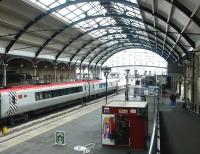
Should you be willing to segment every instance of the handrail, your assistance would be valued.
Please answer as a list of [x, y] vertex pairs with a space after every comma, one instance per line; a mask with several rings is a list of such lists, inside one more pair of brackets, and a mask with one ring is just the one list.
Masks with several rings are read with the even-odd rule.
[[187, 111], [192, 113], [199, 117], [200, 115], [200, 105], [190, 103], [186, 103], [186, 107]]
[[153, 125], [153, 129], [151, 137], [150, 145], [149, 147], [148, 154], [155, 154], [157, 153], [157, 149], [161, 149], [157, 147], [157, 139], [158, 135], [157, 131], [158, 127], [159, 113], [159, 96], [158, 98], [158, 103], [157, 103], [155, 112], [154, 117]]

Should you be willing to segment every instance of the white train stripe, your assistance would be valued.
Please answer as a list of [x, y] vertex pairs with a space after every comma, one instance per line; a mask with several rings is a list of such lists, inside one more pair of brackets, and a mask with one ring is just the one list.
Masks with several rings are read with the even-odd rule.
[[11, 107], [14, 111], [18, 111], [17, 110], [16, 106], [10, 105], [10, 109]]
[[15, 97], [16, 97], [16, 92], [9, 92], [9, 94]]
[[10, 106], [10, 109], [14, 110], [12, 111], [17, 111], [17, 110], [14, 106]]
[[17, 104], [17, 100], [16, 96], [17, 98], [16, 92], [9, 92], [9, 102], [10, 106], [9, 115], [13, 115], [16, 114], [18, 109]]
[[15, 113], [12, 108], [10, 108], [9, 113], [9, 115], [13, 115]]

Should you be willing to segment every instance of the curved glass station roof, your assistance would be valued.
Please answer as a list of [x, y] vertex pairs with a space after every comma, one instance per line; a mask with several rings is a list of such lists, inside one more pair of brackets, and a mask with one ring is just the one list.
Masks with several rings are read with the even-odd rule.
[[142, 49], [129, 49], [115, 54], [106, 61], [103, 66], [108, 66], [112, 68], [112, 72], [116, 72], [118, 74], [119, 72], [123, 72], [121, 73], [124, 74], [126, 69], [130, 69], [132, 71], [129, 73], [133, 74], [135, 73], [134, 71], [136, 70], [138, 74], [143, 75], [146, 73], [148, 74], [146, 75], [152, 75], [156, 74], [159, 75], [163, 74], [162, 75], [166, 74], [167, 70], [167, 61], [163, 58], [156, 54], [151, 51], [146, 50]]
[[200, 8], [199, 10], [200, 1], [194, 0], [176, 0], [172, 1], [168, 0], [90, 0], [19, 0], [17, 1], [7, 0], [5, 1], [0, 1], [0, 8], [2, 13], [2, 17], [0, 21], [0, 29], [1, 33], [0, 40], [0, 53], [4, 59], [3, 60], [5, 63], [11, 56], [18, 57], [16, 56], [30, 58], [34, 61], [45, 59], [56, 63], [60, 62], [64, 62], [70, 65], [74, 64], [78, 65], [95, 66], [102, 66], [109, 57], [118, 52], [128, 49], [137, 48], [149, 50], [161, 56], [169, 63], [180, 63], [186, 60], [190, 60], [191, 55], [194, 51], [198, 50], [200, 37], [199, 33], [200, 29]]

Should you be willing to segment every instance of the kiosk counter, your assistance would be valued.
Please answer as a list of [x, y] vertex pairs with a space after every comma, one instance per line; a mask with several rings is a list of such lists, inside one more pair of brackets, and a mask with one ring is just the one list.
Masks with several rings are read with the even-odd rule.
[[145, 149], [146, 139], [148, 135], [148, 107], [147, 102], [135, 102], [119, 100], [119, 101], [114, 100], [110, 103], [102, 107], [102, 144], [104, 145], [117, 146], [122, 146], [137, 149]]

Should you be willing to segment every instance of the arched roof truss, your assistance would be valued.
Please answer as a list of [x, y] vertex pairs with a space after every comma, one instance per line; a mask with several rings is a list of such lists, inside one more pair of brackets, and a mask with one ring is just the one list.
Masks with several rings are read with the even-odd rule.
[[72, 1], [54, 0], [49, 1], [41, 0], [32, 0], [16, 1], [9, 0], [5, 1], [0, 1], [0, 8], [5, 16], [5, 21], [0, 20], [0, 28], [4, 30], [0, 38], [1, 48], [0, 53], [5, 56], [1, 57], [16, 55], [34, 58], [35, 59], [49, 59], [53, 61], [63, 61], [71, 63], [75, 63], [91, 65], [101, 65], [112, 55], [124, 49], [137, 48], [148, 49], [158, 54], [171, 63], [179, 62], [183, 59], [189, 59], [189, 54], [196, 48], [196, 44], [200, 39], [199, 30], [200, 32], [200, 12], [199, 8], [200, 2], [193, 0], [136, 0], [70, 0]]

